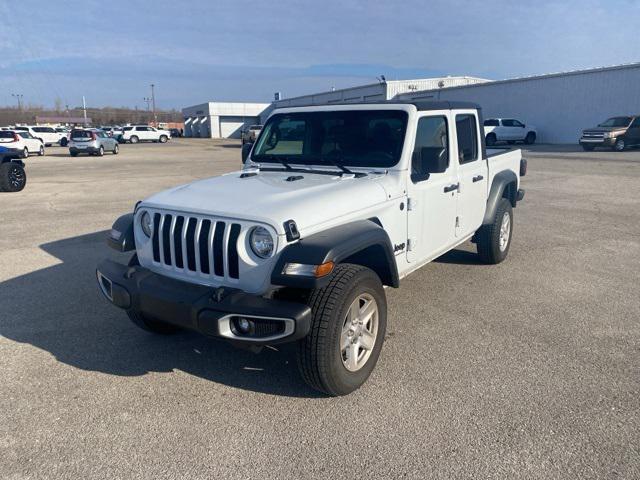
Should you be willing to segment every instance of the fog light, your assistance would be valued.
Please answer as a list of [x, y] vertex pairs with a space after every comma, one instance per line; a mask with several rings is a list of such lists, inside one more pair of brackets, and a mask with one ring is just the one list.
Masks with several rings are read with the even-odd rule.
[[240, 318], [237, 322], [238, 328], [242, 333], [247, 333], [249, 332], [251, 327], [251, 323], [248, 319], [244, 318]]

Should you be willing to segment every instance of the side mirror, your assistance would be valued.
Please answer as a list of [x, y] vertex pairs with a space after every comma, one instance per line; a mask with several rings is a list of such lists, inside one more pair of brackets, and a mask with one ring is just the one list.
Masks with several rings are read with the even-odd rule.
[[242, 164], [246, 163], [246, 161], [250, 153], [253, 146], [253, 143], [246, 143], [242, 145]]
[[521, 128], [525, 128], [527, 126], [525, 124], [521, 124]]
[[430, 174], [443, 173], [447, 170], [449, 162], [448, 148], [443, 147], [422, 147], [419, 152], [414, 152], [412, 160], [413, 168], [412, 180], [415, 182], [425, 180], [429, 177]]

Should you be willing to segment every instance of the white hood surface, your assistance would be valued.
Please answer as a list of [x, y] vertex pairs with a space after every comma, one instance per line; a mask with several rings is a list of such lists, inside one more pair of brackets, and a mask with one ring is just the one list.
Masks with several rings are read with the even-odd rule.
[[[217, 177], [198, 181], [158, 193], [143, 201], [143, 205], [166, 210], [256, 221], [272, 225], [279, 234], [284, 234], [283, 222], [293, 219], [301, 233], [306, 229], [338, 217], [384, 202], [388, 196], [380, 181], [385, 175], [376, 173], [358, 178], [348, 175], [343, 176], [291, 171], [263, 172], [241, 178], [242, 170]], [[295, 181], [287, 178], [303, 177]]]

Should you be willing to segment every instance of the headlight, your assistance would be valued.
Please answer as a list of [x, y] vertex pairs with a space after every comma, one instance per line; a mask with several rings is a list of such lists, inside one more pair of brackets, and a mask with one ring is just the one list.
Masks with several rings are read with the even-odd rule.
[[140, 217], [140, 222], [143, 233], [148, 237], [151, 237], [152, 233], [152, 226], [153, 228], [151, 216], [148, 211], [144, 211]]
[[611, 138], [613, 136], [612, 132], [604, 132], [604, 138]]
[[272, 235], [268, 231], [268, 230], [262, 227], [256, 227], [252, 229], [249, 240], [252, 251], [260, 258], [267, 258], [273, 253], [274, 247], [274, 243]]

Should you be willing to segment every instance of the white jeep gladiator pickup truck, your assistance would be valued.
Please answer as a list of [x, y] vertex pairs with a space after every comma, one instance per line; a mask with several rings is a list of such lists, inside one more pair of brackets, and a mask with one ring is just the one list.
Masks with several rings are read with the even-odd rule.
[[476, 243], [480, 260], [494, 265], [506, 259], [513, 233], [513, 210], [524, 195], [519, 179], [527, 170], [519, 150], [486, 154], [480, 108], [473, 103], [418, 102], [316, 106], [274, 110], [254, 145], [243, 147], [243, 170], [175, 187], [138, 202], [133, 211], [115, 221], [107, 242], [119, 252], [135, 252], [126, 265], [105, 259], [97, 268], [98, 286], [109, 301], [126, 311], [133, 322], [145, 330], [165, 334], [184, 327], [243, 346], [259, 346], [296, 341], [300, 372], [309, 385], [329, 395], [347, 395], [364, 383], [377, 363], [385, 335], [388, 311], [384, 287], [399, 287], [401, 278], [469, 239]]

